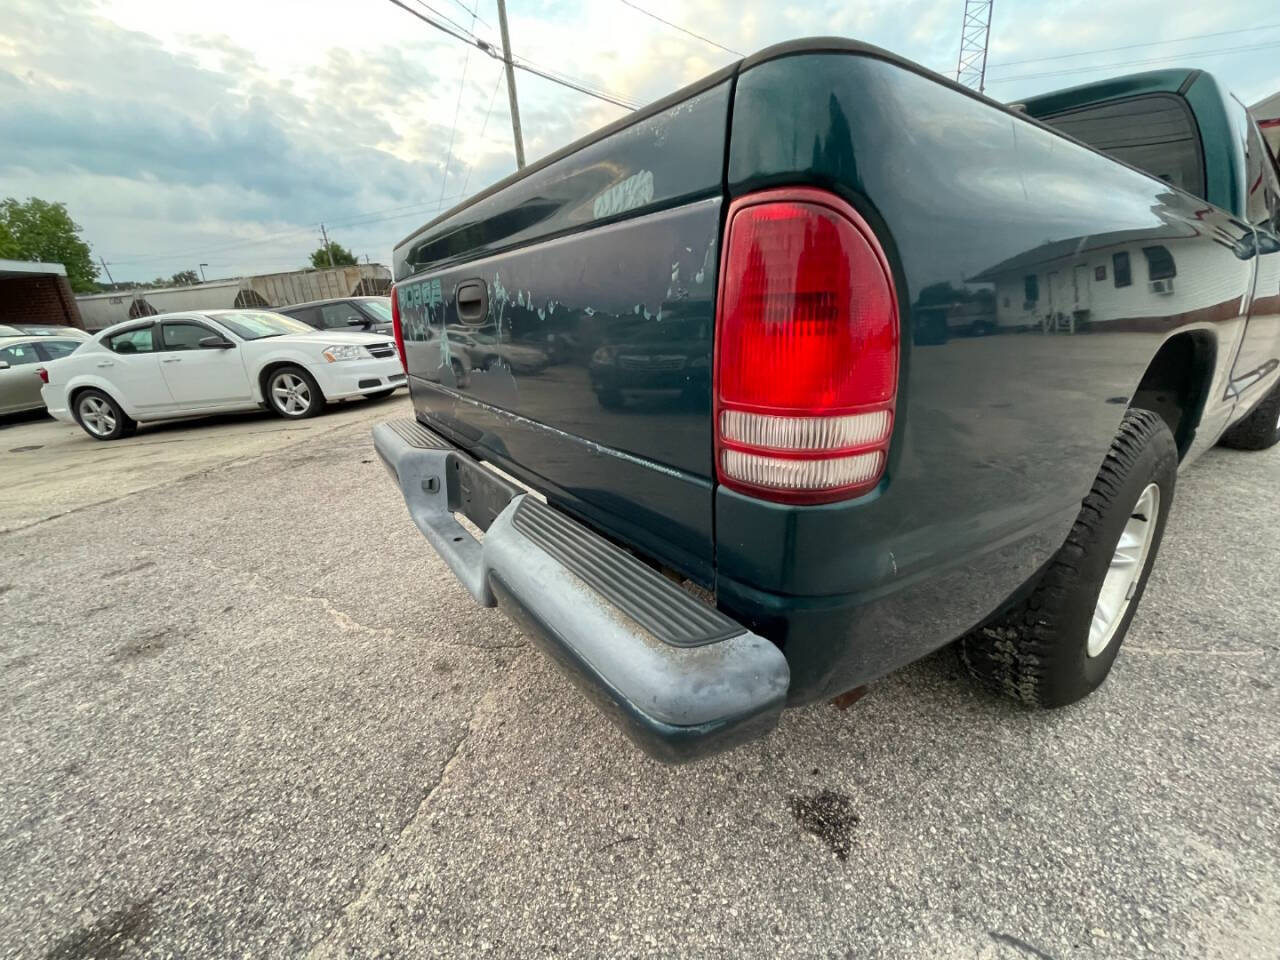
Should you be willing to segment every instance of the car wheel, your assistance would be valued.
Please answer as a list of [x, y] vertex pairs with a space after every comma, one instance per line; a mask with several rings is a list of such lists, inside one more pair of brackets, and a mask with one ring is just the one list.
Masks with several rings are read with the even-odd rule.
[[94, 389], [88, 389], [77, 395], [75, 407], [75, 417], [85, 432], [95, 439], [105, 441], [114, 440], [129, 436], [136, 432], [137, 424], [122, 409], [116, 401], [104, 392]]
[[267, 386], [268, 401], [275, 412], [281, 416], [291, 419], [302, 419], [318, 415], [325, 409], [326, 401], [315, 380], [300, 367], [289, 366], [276, 369], [269, 376]]
[[1243, 419], [1228, 429], [1219, 441], [1220, 445], [1231, 448], [1249, 450], [1260, 450], [1269, 448], [1280, 442], [1280, 384]]
[[1065, 706], [1087, 696], [1106, 679], [1140, 602], [1158, 550], [1174, 493], [1179, 454], [1165, 420], [1150, 411], [1133, 409], [1128, 411], [1067, 539], [1036, 580], [1013, 604], [959, 641], [959, 653], [969, 672], [984, 684], [1024, 703], [1045, 707]]
[[394, 388], [372, 392], [364, 395], [371, 401], [379, 401], [384, 400], [391, 396], [394, 391]]

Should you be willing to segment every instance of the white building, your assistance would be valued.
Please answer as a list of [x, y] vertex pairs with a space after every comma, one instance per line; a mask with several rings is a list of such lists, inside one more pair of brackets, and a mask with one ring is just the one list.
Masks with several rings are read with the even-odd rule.
[[1155, 235], [1150, 231], [1120, 231], [1051, 242], [999, 263], [966, 280], [966, 285], [994, 284], [996, 326], [1008, 329], [1041, 329], [1074, 331], [1102, 323], [1143, 330], [1146, 321], [1164, 322], [1176, 301], [1178, 314], [1238, 309], [1240, 297], [1239, 278], [1221, 269], [1221, 262], [1190, 227], [1169, 224]]
[[1280, 159], [1280, 91], [1252, 105], [1249, 109], [1260, 128], [1271, 149], [1273, 156]]

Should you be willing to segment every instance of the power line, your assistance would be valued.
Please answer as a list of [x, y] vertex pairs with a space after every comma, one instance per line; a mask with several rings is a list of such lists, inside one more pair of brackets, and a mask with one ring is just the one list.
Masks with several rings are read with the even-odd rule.
[[488, 48], [488, 44], [473, 35], [464, 35], [453, 30], [434, 20], [422, 13], [408, 6], [400, 0], [390, 0], [388, 1], [413, 16], [456, 39], [479, 46], [483, 43], [483, 48]]
[[664, 18], [628, 0], [620, 0], [618, 1], [642, 14], [685, 34], [724, 51], [739, 57], [745, 56], [742, 53], [717, 42], [707, 37], [690, 30]]
[[454, 0], [452, 1], [460, 7], [476, 20], [483, 24], [490, 29], [494, 29], [493, 25], [478, 15], [476, 11], [468, 8], [462, 0]]
[[524, 58], [513, 58], [513, 66], [552, 81], [633, 111], [640, 105], [625, 98], [620, 94], [605, 88], [592, 86], [581, 80], [563, 74]]
[[[450, 134], [446, 162], [443, 173], [440, 194], [441, 201], [445, 192], [457, 126], [461, 102], [464, 93], [467, 70], [469, 65], [470, 47], [465, 52], [463, 69], [461, 75]], [[472, 27], [474, 27], [475, 15], [472, 11]], [[478, 4], [479, 0], [472, 0]]]
[[990, 83], [1006, 83], [1020, 80], [1037, 79], [1094, 72], [1122, 66], [1132, 66], [1147, 65], [1177, 60], [1239, 53], [1245, 51], [1271, 48], [1280, 46], [1280, 41], [1272, 41], [1264, 43], [1211, 50], [1185, 51], [1180, 53], [1146, 59], [1112, 62], [1062, 70], [1037, 73], [1018, 74], [1014, 76], [989, 79]]
[[[480, 39], [474, 32], [474, 18], [471, 28], [464, 27], [459, 23], [430, 5], [423, 0], [414, 0], [417, 4], [436, 16], [455, 27], [466, 35], [478, 40]], [[471, 14], [470, 9], [467, 13]]]
[[[490, 115], [505, 71], [500, 67], [498, 71], [498, 75], [494, 85], [489, 104], [478, 139], [483, 141]], [[475, 165], [469, 162], [462, 190], [462, 194], [466, 196], [470, 176]]]
[[1262, 30], [1277, 28], [1280, 24], [1270, 24], [1210, 33], [1205, 33], [1177, 38], [1139, 43], [1050, 56], [1045, 56], [1013, 61], [1003, 61], [989, 65], [989, 70], [1002, 67], [1084, 56], [1095, 54], [1113, 52], [1150, 46], [1161, 45]]
[[[553, 75], [543, 68], [536, 68], [528, 60], [517, 61], [513, 59], [513, 67], [538, 76], [597, 99], [628, 109], [635, 109], [635, 105], [625, 101], [616, 95], [593, 90], [577, 81]], [[414, 9], [399, 0], [388, 1], [413, 16], [457, 40], [473, 45], [492, 58], [498, 60], [502, 59], [490, 43], [470, 33], [460, 33]]]

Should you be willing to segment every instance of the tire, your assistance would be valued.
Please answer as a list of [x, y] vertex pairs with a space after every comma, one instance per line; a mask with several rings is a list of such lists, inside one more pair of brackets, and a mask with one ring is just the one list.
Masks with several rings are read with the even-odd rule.
[[277, 368], [271, 371], [267, 378], [265, 393], [270, 408], [281, 417], [298, 420], [317, 416], [325, 409], [326, 401], [318, 385], [312, 376], [300, 367], [291, 365]]
[[103, 391], [91, 388], [77, 394], [74, 409], [75, 418], [88, 435], [97, 440], [104, 441], [116, 440], [133, 435], [137, 428], [137, 423], [127, 415], [116, 401]]
[[1088, 695], [1106, 679], [1138, 607], [1160, 545], [1175, 489], [1178, 455], [1173, 436], [1163, 419], [1150, 411], [1130, 409], [1125, 418], [1066, 541], [1034, 581], [1009, 606], [959, 641], [959, 654], [969, 672], [984, 685], [1026, 704], [1050, 708], [1068, 705]]
[[379, 401], [384, 400], [391, 396], [394, 391], [394, 388], [372, 392], [364, 395], [371, 401]]
[[1280, 442], [1280, 384], [1243, 419], [1227, 430], [1219, 441], [1221, 446], [1243, 450], [1260, 450], [1267, 449]]

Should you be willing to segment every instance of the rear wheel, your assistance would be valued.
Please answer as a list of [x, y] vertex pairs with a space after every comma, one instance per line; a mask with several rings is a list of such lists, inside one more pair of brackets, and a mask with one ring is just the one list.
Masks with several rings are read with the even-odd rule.
[[1280, 384], [1247, 416], [1228, 430], [1219, 441], [1221, 445], [1232, 448], [1250, 450], [1260, 450], [1269, 448], [1280, 441]]
[[268, 378], [266, 392], [268, 403], [278, 415], [291, 419], [301, 419], [315, 416], [323, 412], [326, 401], [315, 380], [299, 366], [285, 366], [272, 371]]
[[137, 425], [107, 393], [94, 389], [88, 389], [77, 395], [75, 406], [76, 419], [85, 431], [95, 439], [105, 441], [118, 439], [129, 436], [136, 432]]
[[1070, 704], [1089, 694], [1106, 679], [1135, 614], [1157, 553], [1174, 493], [1178, 458], [1175, 442], [1164, 420], [1152, 412], [1130, 409], [1066, 541], [1025, 596], [959, 642], [960, 656], [971, 674], [991, 688], [1029, 704], [1052, 708]]

